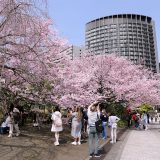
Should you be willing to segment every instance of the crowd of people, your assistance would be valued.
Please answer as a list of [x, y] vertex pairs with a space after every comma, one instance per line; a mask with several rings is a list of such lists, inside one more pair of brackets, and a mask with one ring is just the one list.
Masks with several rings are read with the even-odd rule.
[[133, 113], [129, 113], [127, 121], [128, 121], [128, 128], [129, 128], [134, 125], [135, 129], [140, 130], [148, 130], [148, 125], [150, 122], [150, 117], [148, 113], [144, 111], [143, 113], [139, 113], [135, 112]]
[[[113, 113], [108, 113], [107, 114], [106, 109], [100, 107], [100, 103], [96, 101], [89, 106], [87, 107], [78, 107], [68, 108], [67, 113], [67, 123], [71, 130], [71, 135], [73, 139], [72, 145], [81, 145], [81, 139], [85, 137], [86, 139], [88, 136], [89, 150], [89, 156], [92, 157], [98, 157], [100, 156], [98, 148], [99, 146], [99, 139], [101, 138], [105, 140], [110, 136], [110, 143], [116, 143], [117, 137], [117, 123], [120, 119]], [[18, 136], [20, 135], [19, 124], [21, 118], [20, 115], [21, 115], [19, 110], [16, 106], [16, 105], [11, 104], [9, 112], [6, 114], [1, 124], [0, 131], [1, 135], [2, 134], [8, 133], [8, 137], [12, 137], [13, 135]], [[60, 145], [59, 139], [60, 135], [60, 132], [64, 130], [62, 120], [62, 115], [59, 107], [57, 105], [54, 109], [54, 110], [50, 116], [50, 120], [52, 121], [51, 130], [51, 132], [53, 132], [55, 136], [55, 140], [54, 145], [56, 146]], [[141, 129], [148, 130], [149, 116], [145, 111], [143, 114], [135, 113], [128, 113], [127, 122], [128, 120], [128, 127], [134, 126], [136, 129], [143, 130]], [[37, 118], [36, 117], [33, 124], [35, 124]], [[107, 129], [110, 128], [110, 130]], [[110, 131], [110, 133], [107, 132]], [[99, 122], [101, 123], [96, 123]]]
[[[76, 107], [70, 108], [69, 107], [67, 116], [68, 120], [68, 123], [71, 129], [71, 136], [72, 136], [74, 140], [71, 144], [74, 145], [81, 145], [81, 139], [84, 135], [88, 136], [89, 150], [89, 156], [92, 157], [98, 157], [100, 156], [98, 148], [99, 144], [99, 139], [102, 137], [105, 141], [108, 137], [108, 133], [107, 128], [110, 127], [111, 129], [111, 143], [116, 143], [117, 135], [117, 123], [120, 119], [112, 113], [107, 113], [105, 109], [101, 109], [99, 105], [99, 102], [94, 102], [88, 107], [80, 108], [82, 107]], [[52, 123], [51, 132], [55, 132], [55, 141], [54, 143], [56, 146], [59, 145], [59, 132], [63, 131], [62, 120], [62, 116], [58, 107], [56, 107], [53, 113], [51, 118], [53, 122]], [[97, 123], [99, 120], [101, 125], [96, 125], [96, 121]], [[99, 129], [97, 127], [102, 128], [101, 130], [97, 130]]]

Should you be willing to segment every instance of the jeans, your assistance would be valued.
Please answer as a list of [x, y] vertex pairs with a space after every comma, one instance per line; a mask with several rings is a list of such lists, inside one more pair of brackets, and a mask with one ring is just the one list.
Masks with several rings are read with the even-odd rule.
[[89, 154], [98, 154], [98, 146], [99, 140], [98, 135], [96, 131], [96, 127], [94, 126], [90, 127], [89, 128], [89, 137], [88, 135], [89, 139]]
[[137, 121], [135, 121], [135, 128], [139, 128], [139, 122]]
[[107, 122], [102, 122], [103, 128], [102, 134], [103, 138], [107, 139]]
[[0, 134], [4, 134], [8, 132], [7, 131], [9, 130], [9, 127], [0, 127]]

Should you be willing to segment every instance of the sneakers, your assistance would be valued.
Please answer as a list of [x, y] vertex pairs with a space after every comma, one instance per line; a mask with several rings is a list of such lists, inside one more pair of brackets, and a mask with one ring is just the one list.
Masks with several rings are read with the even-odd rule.
[[93, 153], [88, 156], [91, 158], [95, 155]]
[[93, 156], [98, 158], [98, 157], [102, 156], [99, 154], [95, 154], [93, 153], [89, 155], [90, 158], [94, 157]]
[[111, 141], [109, 142], [112, 144], [115, 142]]
[[59, 142], [54, 142], [54, 145], [57, 146], [59, 145]]
[[77, 142], [73, 141], [75, 142], [73, 142], [70, 144], [77, 145]]
[[17, 138], [20, 134], [21, 133], [16, 133]]
[[70, 144], [74, 145], [78, 145], [76, 144], [80, 145], [81, 145], [81, 144], [80, 140], [79, 142], [75, 142], [75, 141]]
[[102, 155], [98, 154], [95, 154], [94, 157], [100, 157]]
[[9, 134], [8, 137], [11, 138], [12, 136], [12, 134]]
[[81, 145], [81, 142], [77, 142], [78, 145]]

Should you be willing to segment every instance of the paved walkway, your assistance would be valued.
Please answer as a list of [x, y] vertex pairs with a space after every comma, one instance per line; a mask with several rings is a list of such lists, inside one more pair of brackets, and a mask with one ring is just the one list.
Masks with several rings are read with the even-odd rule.
[[160, 130], [156, 128], [160, 128], [160, 125], [156, 125], [154, 124], [149, 126], [150, 129], [146, 131], [131, 130], [127, 130], [122, 136], [116, 144], [113, 144], [111, 149], [108, 153], [104, 159], [107, 160], [160, 160], [160, 149], [159, 151], [160, 145]]
[[[72, 140], [70, 134], [70, 130], [68, 130], [67, 134], [63, 132], [61, 134], [60, 146], [54, 146], [54, 139], [52, 134], [50, 131], [49, 125], [45, 132], [32, 127], [30, 131], [22, 130], [22, 135], [18, 137], [8, 138], [7, 135], [0, 135], [0, 160], [88, 160], [88, 143], [83, 141], [83, 145], [74, 146], [70, 144]], [[160, 146], [160, 125], [155, 124], [150, 126], [151, 129], [146, 131], [130, 130], [125, 131], [119, 139], [118, 137], [118, 142], [115, 144], [105, 143], [109, 142], [109, 138], [107, 141], [101, 140], [100, 142], [102, 147], [105, 144], [101, 158], [92, 158], [92, 160], [160, 160], [160, 154], [159, 150]]]
[[[65, 132], [60, 133], [60, 146], [54, 146], [54, 137], [52, 133], [50, 131], [50, 127], [44, 130], [38, 130], [38, 128], [32, 127], [31, 130], [27, 131], [24, 129], [19, 137], [16, 137], [8, 138], [7, 135], [0, 135], [0, 160], [84, 160], [88, 159], [88, 143], [84, 141], [83, 143], [82, 141], [82, 145], [79, 145], [75, 146], [71, 145], [72, 139], [70, 135], [70, 129], [68, 129], [68, 132], [66, 127]], [[107, 142], [105, 141], [107, 140], [101, 140], [100, 143], [102, 145]]]

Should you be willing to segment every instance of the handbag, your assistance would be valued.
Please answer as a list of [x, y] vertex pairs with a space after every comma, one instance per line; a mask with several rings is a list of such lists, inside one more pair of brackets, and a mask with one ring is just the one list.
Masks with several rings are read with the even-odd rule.
[[89, 127], [89, 133], [93, 134], [97, 133], [96, 127], [94, 125], [93, 127]]
[[99, 117], [97, 113], [97, 115], [98, 119], [95, 123], [97, 133], [102, 133], [103, 129], [102, 121]]

